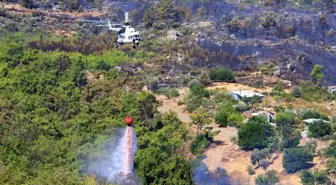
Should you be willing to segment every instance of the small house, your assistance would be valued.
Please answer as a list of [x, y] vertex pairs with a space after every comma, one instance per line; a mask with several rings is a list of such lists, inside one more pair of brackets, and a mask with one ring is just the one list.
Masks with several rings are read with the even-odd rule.
[[234, 99], [238, 100], [242, 100], [243, 97], [250, 98], [257, 96], [258, 97], [261, 99], [265, 96], [264, 95], [256, 92], [245, 90], [240, 90], [238, 91], [229, 91], [229, 93]]

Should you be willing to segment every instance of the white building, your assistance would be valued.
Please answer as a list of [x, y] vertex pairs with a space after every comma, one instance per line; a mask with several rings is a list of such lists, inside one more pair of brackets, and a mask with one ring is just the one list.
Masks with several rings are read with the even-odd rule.
[[264, 96], [264, 95], [259, 93], [247, 90], [240, 90], [238, 91], [229, 91], [229, 94], [234, 98], [237, 100], [241, 100], [244, 97], [251, 98], [255, 96], [260, 97], [261, 100]]

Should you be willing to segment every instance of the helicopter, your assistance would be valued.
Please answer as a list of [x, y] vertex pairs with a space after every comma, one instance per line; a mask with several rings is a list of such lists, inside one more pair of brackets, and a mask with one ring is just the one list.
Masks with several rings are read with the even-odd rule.
[[118, 47], [121, 45], [128, 43], [132, 43], [133, 44], [133, 48], [137, 48], [135, 47], [138, 46], [141, 40], [140, 33], [130, 26], [130, 22], [128, 16], [128, 12], [125, 12], [125, 20], [124, 24], [116, 23], [112, 23], [109, 19], [108, 21], [104, 21], [100, 20], [101, 21], [91, 20], [81, 20], [84, 22], [88, 22], [96, 24], [96, 25], [93, 26], [104, 27], [108, 27], [108, 30], [111, 31], [116, 32], [118, 36], [116, 44], [117, 48]]

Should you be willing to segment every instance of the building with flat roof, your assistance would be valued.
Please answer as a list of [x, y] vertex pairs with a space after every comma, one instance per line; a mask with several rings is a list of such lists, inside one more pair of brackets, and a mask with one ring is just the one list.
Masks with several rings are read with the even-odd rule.
[[255, 96], [260, 97], [261, 100], [264, 96], [263, 94], [247, 90], [240, 90], [238, 91], [229, 91], [229, 93], [233, 98], [237, 100], [241, 100], [244, 97], [251, 98]]

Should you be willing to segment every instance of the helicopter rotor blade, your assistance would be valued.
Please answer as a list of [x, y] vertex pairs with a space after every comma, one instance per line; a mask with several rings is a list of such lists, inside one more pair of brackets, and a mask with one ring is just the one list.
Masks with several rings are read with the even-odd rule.
[[107, 25], [108, 21], [104, 21], [92, 20], [91, 20], [80, 20], [83, 22], [96, 23], [106, 23]]

